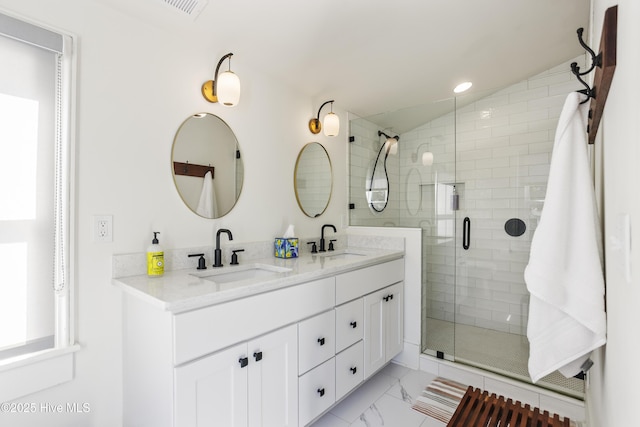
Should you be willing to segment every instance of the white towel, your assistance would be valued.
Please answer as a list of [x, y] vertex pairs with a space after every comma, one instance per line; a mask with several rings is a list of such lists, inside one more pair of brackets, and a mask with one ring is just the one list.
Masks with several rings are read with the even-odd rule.
[[208, 218], [213, 218], [217, 217], [217, 206], [214, 188], [212, 175], [209, 170], [205, 175], [203, 179], [203, 184], [200, 197], [198, 206], [196, 212], [201, 216]]
[[600, 230], [588, 157], [586, 132], [588, 103], [579, 106], [581, 95], [574, 92], [567, 97], [557, 127], [550, 167], [546, 196], [539, 223], [532, 240], [529, 262], [524, 273], [526, 284], [531, 295], [527, 335], [530, 343], [529, 372], [534, 383], [557, 369], [567, 378], [576, 375], [593, 350], [606, 343], [606, 318], [604, 308], [604, 282], [601, 257]]

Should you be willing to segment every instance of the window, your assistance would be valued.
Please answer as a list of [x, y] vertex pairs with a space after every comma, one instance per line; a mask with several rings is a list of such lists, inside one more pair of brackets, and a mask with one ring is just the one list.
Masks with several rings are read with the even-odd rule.
[[71, 164], [71, 113], [72, 73], [71, 37], [67, 36], [0, 14], [0, 56], [7, 67], [0, 67], [0, 201], [0, 269], [2, 273], [0, 293], [0, 373], [19, 362], [22, 367], [26, 359], [36, 356], [41, 361], [43, 355], [67, 353], [72, 344], [70, 305], [71, 278], [70, 274]]

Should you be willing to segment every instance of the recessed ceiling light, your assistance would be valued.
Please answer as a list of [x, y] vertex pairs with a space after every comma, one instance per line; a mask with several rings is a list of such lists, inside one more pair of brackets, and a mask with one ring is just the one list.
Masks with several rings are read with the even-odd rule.
[[472, 83], [470, 82], [463, 82], [455, 87], [454, 89], [454, 93], [460, 93], [465, 91], [469, 89], [472, 85]]

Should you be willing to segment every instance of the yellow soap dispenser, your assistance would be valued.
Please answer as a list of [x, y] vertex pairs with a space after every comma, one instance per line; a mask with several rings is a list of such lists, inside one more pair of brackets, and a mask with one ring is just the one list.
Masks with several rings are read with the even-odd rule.
[[154, 236], [151, 245], [148, 246], [147, 251], [147, 272], [149, 277], [161, 277], [164, 273], [164, 253], [162, 247], [161, 247], [157, 238], [157, 234], [161, 234], [158, 232], [153, 232]]

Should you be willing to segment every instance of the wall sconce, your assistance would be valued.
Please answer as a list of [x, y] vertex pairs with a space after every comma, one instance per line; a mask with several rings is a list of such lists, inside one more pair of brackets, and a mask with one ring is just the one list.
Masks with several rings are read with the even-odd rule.
[[[424, 151], [421, 157], [421, 161], [423, 166], [430, 166], [433, 164], [434, 158], [433, 153], [428, 151]], [[425, 143], [418, 146], [415, 153], [412, 153], [412, 162], [417, 163], [419, 156], [420, 148], [429, 144]]]
[[[332, 111], [332, 107], [334, 100], [330, 100], [323, 103], [318, 111], [317, 117], [310, 119], [309, 124], [309, 130], [314, 134], [318, 134], [324, 126], [324, 134], [327, 136], [337, 136], [339, 132], [339, 117]], [[330, 102], [331, 104], [331, 112], [326, 115], [323, 122], [323, 125], [321, 125], [320, 120], [320, 113], [323, 107]]]
[[399, 137], [398, 135], [392, 137], [381, 131], [378, 131], [378, 136], [385, 136], [386, 140], [384, 144], [385, 150], [387, 154], [395, 155], [397, 154]]
[[[212, 103], [218, 102], [225, 106], [230, 107], [238, 104], [240, 95], [240, 81], [236, 74], [230, 70], [230, 58], [234, 53], [228, 53], [221, 58], [216, 67], [213, 79], [205, 82], [202, 86], [202, 93], [205, 99]], [[229, 69], [220, 74], [219, 71], [222, 62], [229, 57]]]

